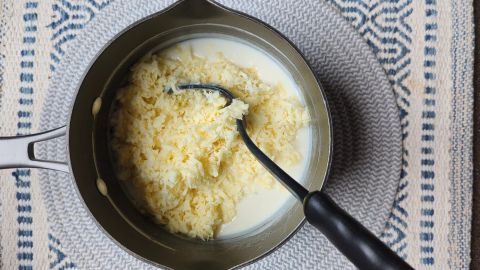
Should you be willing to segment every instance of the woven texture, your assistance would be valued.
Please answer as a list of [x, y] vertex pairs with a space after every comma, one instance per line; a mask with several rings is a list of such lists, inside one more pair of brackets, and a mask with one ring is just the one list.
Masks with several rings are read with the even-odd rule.
[[[280, 17], [286, 3], [278, 2], [278, 10], [273, 9], [273, 3], [244, 6], [238, 4], [235, 8], [245, 11], [256, 10], [256, 16], [272, 24], [298, 44], [319, 74], [331, 101], [334, 118], [334, 139], [339, 147], [335, 151], [334, 171], [328, 190], [337, 201], [379, 235], [383, 228], [393, 201], [401, 167], [401, 133], [399, 117], [392, 90], [383, 71], [368, 47], [346, 22], [325, 5], [319, 5], [314, 13], [325, 14], [317, 17], [322, 28], [298, 28], [303, 22], [294, 23], [294, 17]], [[45, 108], [54, 108], [58, 111], [45, 110], [41, 125], [48, 128], [65, 123], [75, 87], [78, 83], [85, 68], [104, 43], [129, 24], [165, 6], [158, 4], [148, 4], [144, 3], [114, 4], [110, 7], [115, 12], [105, 12], [108, 16], [98, 16], [74, 45], [75, 53], [65, 55], [56, 75], [52, 80], [56, 91], [49, 91]], [[50, 216], [56, 216], [59, 222], [54, 222], [52, 227], [67, 249], [75, 250], [71, 255], [75, 262], [88, 269], [101, 260], [102, 253], [106, 252], [116, 254], [103, 262], [107, 265], [125, 265], [138, 266], [139, 262], [132, 258], [108, 241], [90, 220], [86, 213], [82, 215], [82, 222], [78, 222], [79, 214], [72, 216], [67, 209], [81, 208], [81, 204], [76, 197], [72, 183], [64, 176], [53, 173], [48, 177], [43, 177], [47, 208]], [[295, 265], [300, 264], [309, 269], [322, 264], [341, 270], [349, 265], [319, 233], [307, 225], [284, 247], [260, 262], [249, 267], [256, 269], [275, 266], [290, 269]], [[52, 143], [45, 150], [49, 158], [58, 158], [65, 145]], [[54, 194], [65, 193], [65, 189], [71, 192], [63, 201]], [[309, 8], [300, 4], [296, 12], [305, 13]], [[298, 30], [310, 33], [310, 39], [302, 38]], [[57, 179], [60, 185], [48, 185], [46, 181]], [[85, 254], [91, 254], [90, 260], [84, 261]], [[116, 22], [115, 28], [111, 26], [111, 20]], [[343, 35], [333, 34], [339, 29]], [[268, 18], [278, 18], [278, 23]]]
[[[312, 64], [326, 90], [333, 114], [335, 149], [333, 173], [326, 190], [335, 199], [417, 269], [467, 269], [469, 263], [472, 171], [471, 138], [473, 35], [471, 2], [458, 4], [454, 1], [343, 1], [339, 0], [321, 1], [240, 1], [226, 0], [221, 2], [230, 7], [246, 12], [271, 24], [294, 42]], [[1, 134], [9, 135], [53, 128], [68, 122], [68, 108], [74, 96], [74, 91], [89, 63], [107, 41], [126, 26], [169, 5], [173, 1], [103, 1], [95, 0], [73, 1], [64, 0], [26, 1], [7, 1], [1, 4], [0, 39], [0, 108]], [[2, 172], [0, 236], [2, 263], [4, 269], [47, 269], [148, 269], [149, 265], [127, 254], [108, 239], [96, 226], [74, 191], [71, 177], [58, 173], [23, 169]], [[307, 224], [285, 245], [267, 257], [247, 267], [253, 269], [348, 269], [352, 267], [320, 234]], [[39, 146], [40, 156], [61, 160], [66, 158], [65, 139]]]

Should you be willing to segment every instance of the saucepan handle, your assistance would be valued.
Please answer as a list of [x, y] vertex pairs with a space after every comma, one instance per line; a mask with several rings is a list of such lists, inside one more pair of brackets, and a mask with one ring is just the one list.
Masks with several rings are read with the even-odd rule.
[[66, 135], [66, 126], [40, 133], [28, 135], [11, 137], [0, 137], [0, 169], [15, 168], [42, 168], [55, 170], [65, 172], [69, 172], [68, 164], [64, 162], [41, 160], [37, 159], [34, 154], [34, 144], [37, 142], [44, 141]]
[[354, 265], [360, 269], [374, 269], [393, 270], [414, 269], [382, 242], [377, 237], [341, 208], [326, 194], [320, 191], [316, 191], [308, 194], [304, 201], [304, 208], [306, 219], [327, 237], [331, 243], [351, 261]]

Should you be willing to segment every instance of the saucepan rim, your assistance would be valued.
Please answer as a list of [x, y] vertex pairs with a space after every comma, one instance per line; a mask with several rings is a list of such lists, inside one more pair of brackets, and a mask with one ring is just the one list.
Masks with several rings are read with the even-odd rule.
[[[160, 15], [165, 13], [174, 8], [182, 2], [193, 1], [198, 0], [181, 0], [163, 10], [155, 13], [136, 21], [125, 28], [108, 41], [95, 55], [90, 62], [81, 77], [75, 89], [73, 97], [72, 103], [69, 109], [69, 122], [67, 123], [66, 134], [67, 142], [66, 146], [68, 167], [72, 176], [71, 180], [74, 184], [75, 190], [84, 208], [99, 229], [114, 243], [129, 254], [143, 261], [158, 267], [168, 267], [159, 263], [146, 258], [139, 254], [131, 250], [115, 239], [101, 224], [90, 210], [77, 184], [78, 179], [76, 179], [72, 165], [72, 158], [70, 148], [70, 135], [75, 102], [82, 87], [82, 85], [88, 74], [99, 58], [106, 50], [110, 46], [120, 37], [128, 31], [137, 26]], [[321, 181], [319, 189], [323, 188], [329, 176], [331, 167], [333, 148], [333, 135], [332, 120], [324, 89], [318, 77], [302, 52], [285, 36], [273, 27], [262, 21], [256, 18], [241, 12], [231, 9], [211, 0], [201, 0], [201, 1], [212, 4], [226, 12], [236, 14], [259, 24], [278, 35], [290, 45], [303, 60], [315, 79], [321, 92], [322, 101], [326, 114], [328, 129], [328, 145], [322, 145], [322, 147], [329, 147], [326, 149], [321, 149], [327, 153], [324, 177]], [[297, 226], [287, 236], [271, 249], [249, 260], [231, 267], [238, 268], [252, 263], [270, 254], [283, 245], [296, 234], [306, 221], [304, 216]]]

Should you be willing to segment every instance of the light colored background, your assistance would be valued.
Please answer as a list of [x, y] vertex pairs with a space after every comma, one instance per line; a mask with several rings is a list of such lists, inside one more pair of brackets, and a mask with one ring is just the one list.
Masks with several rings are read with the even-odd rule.
[[[404, 149], [404, 165], [398, 193], [384, 239], [394, 234], [396, 239], [390, 239], [392, 247], [418, 269], [466, 269], [469, 265], [471, 205], [472, 164], [472, 126], [473, 92], [472, 86], [473, 52], [473, 11], [471, 1], [438, 0], [360, 1], [348, 1], [334, 0], [329, 2], [346, 18], [368, 43], [387, 73], [396, 95], [401, 114]], [[78, 1], [56, 0], [34, 1], [8, 1], [1, 2], [0, 31], [0, 133], [4, 135], [26, 134], [39, 129], [40, 115], [50, 78], [61, 61], [67, 47], [93, 18], [108, 9], [110, 1], [90, 0]], [[76, 267], [63, 250], [60, 241], [51, 232], [47, 220], [55, 217], [47, 216], [36, 170], [9, 171], [1, 172], [0, 236], [2, 264], [5, 269], [30, 269], [29, 265], [39, 269], [64, 269]], [[300, 20], [304, 14], [290, 12]], [[237, 5], [248, 6], [248, 1]], [[259, 5], [261, 1], [250, 1]], [[313, 5], [310, 1], [303, 5]]]

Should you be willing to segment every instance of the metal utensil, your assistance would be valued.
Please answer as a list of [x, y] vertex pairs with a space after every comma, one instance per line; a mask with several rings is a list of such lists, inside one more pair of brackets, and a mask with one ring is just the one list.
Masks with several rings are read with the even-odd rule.
[[[241, 119], [236, 119], [236, 123], [239, 133], [247, 147], [260, 163], [303, 204], [304, 212], [306, 219], [327, 237], [336, 247], [340, 251], [356, 266], [360, 269], [414, 269], [402, 259], [382, 242], [377, 237], [341, 208], [325, 193], [321, 191], [316, 191], [310, 192], [304, 187], [284, 171], [264, 153], [259, 149], [249, 136], [245, 127], [245, 116]], [[216, 91], [220, 93], [227, 99], [226, 106], [230, 105], [235, 97], [230, 91], [218, 85], [206, 84], [183, 84], [176, 87], [180, 90], [205, 90]]]

